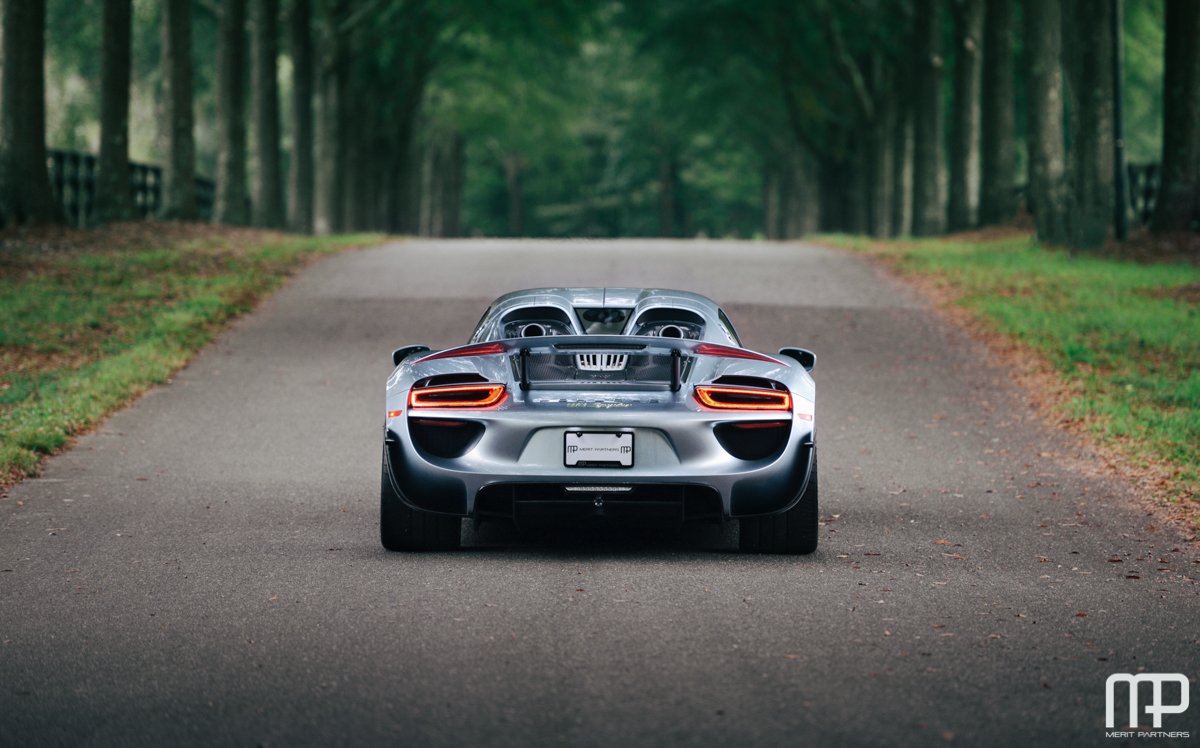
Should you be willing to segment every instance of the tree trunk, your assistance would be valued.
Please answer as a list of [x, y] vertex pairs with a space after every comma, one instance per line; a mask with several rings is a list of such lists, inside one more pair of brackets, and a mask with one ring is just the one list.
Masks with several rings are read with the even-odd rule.
[[914, 48], [916, 54], [914, 88], [914, 179], [913, 234], [920, 236], [936, 235], [944, 232], [945, 216], [941, 180], [943, 161], [941, 146], [943, 134], [941, 84], [943, 61], [941, 54], [941, 3], [937, 0], [916, 0]]
[[465, 144], [463, 136], [455, 131], [449, 140], [446, 162], [445, 195], [443, 199], [443, 237], [457, 237], [461, 235], [461, 216], [462, 194], [465, 181]]
[[2, 5], [3, 65], [0, 69], [0, 228], [28, 224], [63, 223], [64, 215], [50, 187], [45, 142], [44, 52], [45, 0], [5, 0]]
[[805, 149], [798, 149], [788, 161], [786, 185], [784, 197], [783, 239], [795, 239], [820, 230], [820, 205], [817, 186], [818, 174], [818, 165], [814, 156]]
[[1164, 82], [1164, 106], [1162, 179], [1151, 228], [1157, 232], [1182, 231], [1191, 228], [1200, 218], [1200, 42], [1200, 3], [1193, 0], [1166, 0], [1166, 40]]
[[1066, 241], [1066, 218], [1067, 188], [1065, 181], [1065, 155], [1063, 135], [1063, 100], [1061, 67], [1062, 51], [1062, 11], [1059, 0], [1039, 0], [1024, 7], [1024, 38], [1027, 72], [1027, 85], [1028, 201], [1036, 223], [1038, 239], [1056, 245]]
[[659, 188], [659, 237], [675, 237], [676, 197], [675, 193], [676, 177], [676, 169], [671, 149], [664, 146], [659, 148], [659, 172], [658, 176]]
[[313, 136], [313, 117], [314, 71], [310, 0], [293, 0], [290, 21], [291, 52], [293, 73], [292, 108], [293, 123], [291, 168], [289, 183], [289, 226], [295, 231], [310, 234], [313, 230], [314, 149]]
[[166, 156], [163, 171], [163, 218], [182, 220], [194, 220], [197, 216], [195, 177], [195, 145], [194, 140], [191, 23], [191, 0], [164, 0], [161, 30], [165, 143]]
[[248, 221], [246, 181], [246, 126], [244, 112], [245, 0], [224, 0], [221, 10], [217, 54], [217, 91], [218, 151], [214, 221], [227, 224], [244, 225]]
[[284, 225], [284, 215], [280, 155], [279, 96], [277, 78], [278, 42], [278, 0], [254, 0], [252, 60], [253, 74], [252, 107], [255, 132], [256, 164], [253, 205], [253, 221], [256, 226], [278, 229]]
[[320, 89], [316, 122], [316, 154], [314, 212], [314, 231], [318, 234], [329, 234], [337, 230], [336, 207], [338, 203], [338, 188], [337, 181], [340, 171], [335, 165], [337, 145], [337, 79], [329, 65], [323, 65], [321, 70]]
[[131, 41], [132, 23], [131, 0], [104, 0], [103, 13], [103, 44], [101, 65], [100, 128], [100, 141], [94, 218], [101, 222], [128, 220], [134, 216], [134, 207], [130, 181], [128, 148], [129, 140], [129, 113], [131, 70]]
[[951, 231], [961, 231], [976, 225], [980, 182], [981, 53], [983, 22], [983, 0], [954, 0], [953, 4], [956, 50], [950, 155], [948, 226]]
[[912, 106], [907, 102], [901, 102], [901, 109], [896, 119], [893, 136], [894, 163], [893, 168], [893, 206], [892, 213], [893, 227], [892, 236], [904, 236], [912, 233], [913, 219], [913, 206], [914, 148]]
[[1065, 50], [1068, 62], [1068, 89], [1071, 107], [1070, 128], [1072, 149], [1070, 158], [1071, 198], [1069, 215], [1069, 232], [1072, 245], [1083, 250], [1103, 245], [1113, 216], [1114, 188], [1112, 41], [1112, 3], [1089, 0], [1069, 0], [1064, 4], [1063, 25]]
[[510, 236], [521, 236], [523, 231], [523, 215], [524, 211], [522, 181], [522, 160], [520, 156], [515, 154], [507, 154], [504, 160], [508, 209], [508, 227]]
[[982, 77], [982, 152], [981, 193], [979, 215], [981, 224], [1004, 224], [1013, 222], [1017, 212], [1015, 165], [1015, 111], [1013, 33], [1013, 0], [986, 0], [986, 13], [984, 27], [984, 53]]
[[897, 102], [891, 91], [892, 83], [891, 76], [885, 72], [882, 56], [876, 56], [873, 72], [873, 85], [875, 92], [875, 118], [870, 127], [870, 148], [869, 159], [870, 171], [865, 198], [869, 201], [868, 208], [870, 231], [873, 236], [881, 239], [890, 237], [892, 230], [892, 200], [894, 157], [892, 142]]
[[768, 240], [776, 240], [780, 238], [780, 174], [774, 158], [769, 158], [763, 161], [761, 183], [763, 222], [763, 236]]

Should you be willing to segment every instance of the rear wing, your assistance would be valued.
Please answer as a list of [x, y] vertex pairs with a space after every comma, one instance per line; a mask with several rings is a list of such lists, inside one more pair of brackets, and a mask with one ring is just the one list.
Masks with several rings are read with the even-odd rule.
[[571, 336], [544, 336], [509, 339], [473, 344], [431, 353], [415, 362], [445, 358], [494, 355], [506, 355], [512, 364], [514, 379], [524, 391], [534, 386], [551, 388], [586, 382], [603, 386], [661, 386], [677, 392], [696, 356], [710, 356], [757, 360], [785, 367], [791, 366], [784, 361], [751, 350], [689, 339], [619, 335], [575, 335]]

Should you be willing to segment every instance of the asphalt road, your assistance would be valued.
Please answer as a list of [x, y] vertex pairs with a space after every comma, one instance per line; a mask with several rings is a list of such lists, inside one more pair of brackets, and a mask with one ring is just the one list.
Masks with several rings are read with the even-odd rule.
[[[1196, 545], [1136, 508], [1123, 484], [1081, 472], [1072, 441], [1044, 427], [987, 351], [944, 323], [908, 290], [860, 258], [806, 245], [714, 242], [413, 242], [344, 254], [312, 267], [163, 386], [111, 419], [0, 502], [0, 744], [473, 745], [1116, 745], [1105, 737], [1105, 680], [1112, 672], [1178, 672], [1200, 676], [1200, 609]], [[733, 531], [622, 532], [600, 529], [529, 535], [502, 528], [467, 529], [460, 553], [388, 555], [377, 542], [379, 442], [390, 350], [399, 343], [462, 344], [488, 301], [506, 290], [541, 285], [657, 285], [705, 292], [725, 305], [750, 348], [802, 345], [816, 350], [823, 529], [819, 552], [804, 558], [740, 556]], [[1184, 714], [1164, 716], [1165, 730], [1200, 732], [1200, 703]]]

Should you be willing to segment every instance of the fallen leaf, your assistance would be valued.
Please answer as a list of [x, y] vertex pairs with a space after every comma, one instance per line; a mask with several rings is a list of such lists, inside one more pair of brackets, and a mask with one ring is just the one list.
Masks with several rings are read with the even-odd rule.
[[1088, 613], [1080, 611], [1082, 612], [1076, 612], [1075, 617], [1084, 618], [1088, 616]]

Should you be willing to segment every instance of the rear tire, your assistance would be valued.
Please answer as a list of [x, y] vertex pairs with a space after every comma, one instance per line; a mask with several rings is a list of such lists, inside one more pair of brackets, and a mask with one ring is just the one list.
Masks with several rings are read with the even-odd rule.
[[798, 502], [789, 510], [775, 514], [747, 517], [739, 519], [739, 547], [742, 552], [785, 554], [810, 554], [817, 548], [819, 536], [819, 516], [817, 460], [814, 452], [810, 475], [803, 494]]
[[380, 540], [384, 548], [390, 551], [425, 551], [452, 550], [460, 547], [461, 517], [439, 514], [414, 509], [405, 504], [395, 489], [386, 459], [382, 465], [380, 515]]

